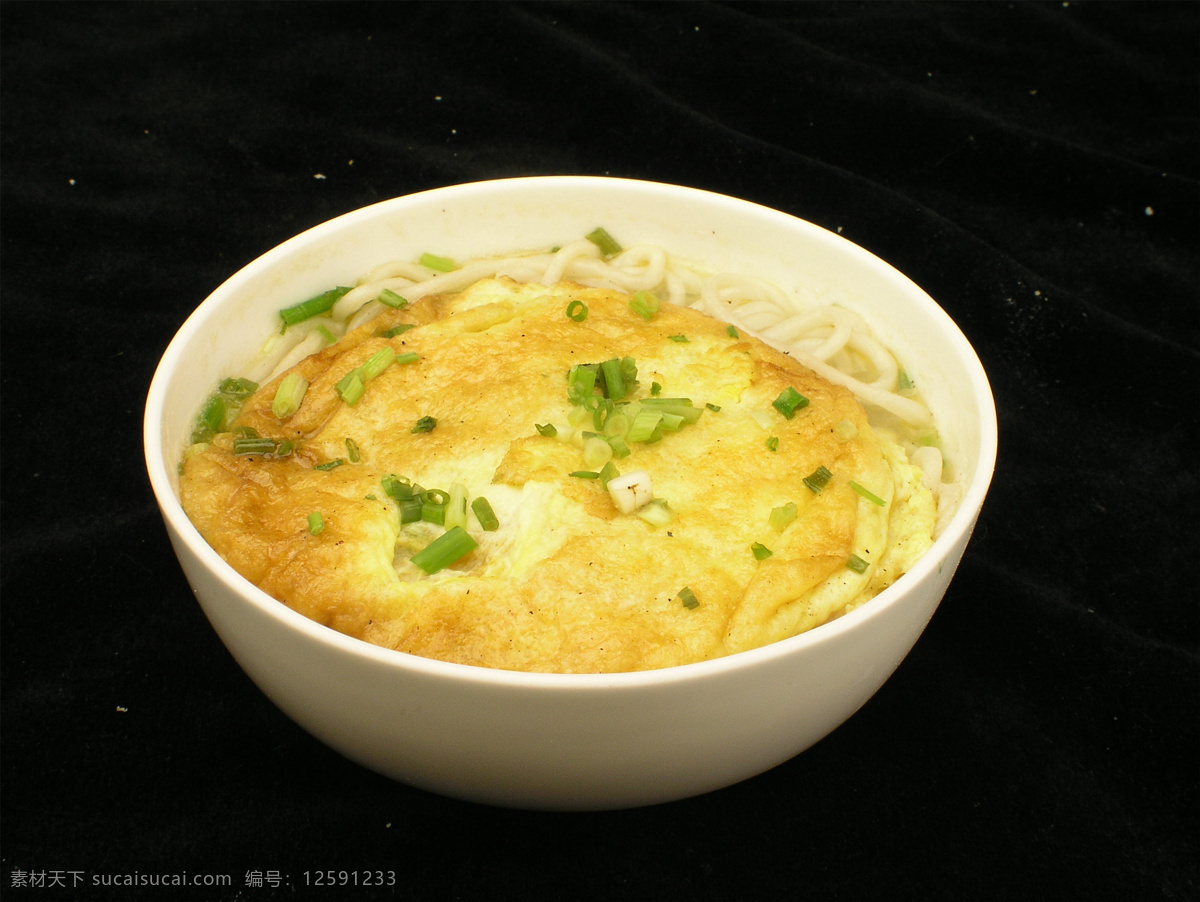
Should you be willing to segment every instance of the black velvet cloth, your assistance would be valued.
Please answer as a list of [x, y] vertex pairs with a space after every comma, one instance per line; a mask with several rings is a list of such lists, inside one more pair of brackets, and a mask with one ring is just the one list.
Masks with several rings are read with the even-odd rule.
[[[3, 378], [3, 804], [1, 894], [7, 899], [773, 900], [778, 899], [1195, 899], [1200, 895], [1197, 425], [1200, 343], [1200, 4], [1070, 3], [301, 3], [0, 4]], [[158, 357], [189, 312], [231, 273], [296, 232], [362, 205], [435, 186], [506, 176], [565, 173], [635, 177], [705, 188], [773, 206], [843, 234], [906, 273], [946, 308], [978, 350], [997, 394], [1001, 444], [994, 486], [958, 575], [924, 635], [884, 688], [852, 719], [810, 750], [758, 778], [701, 797], [638, 810], [573, 815], [504, 810], [444, 799], [388, 781], [341, 758], [282, 716], [232, 661], [200, 612], [173, 557], [144, 473], [141, 410]], [[226, 888], [104, 888], [106, 875], [227, 874]], [[306, 884], [305, 871], [394, 871], [391, 887], [319, 888]]]

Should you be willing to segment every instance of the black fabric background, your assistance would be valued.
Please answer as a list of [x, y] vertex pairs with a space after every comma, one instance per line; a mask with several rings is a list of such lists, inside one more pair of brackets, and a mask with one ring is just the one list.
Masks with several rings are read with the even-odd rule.
[[[6, 899], [944, 899], [1196, 899], [1200, 893], [1197, 412], [1200, 399], [1200, 6], [1195, 3], [720, 3], [71, 4], [8, 2], [0, 5], [2, 158], [3, 894]], [[994, 487], [956, 580], [918, 646], [874, 699], [826, 740], [770, 773], [707, 796], [646, 809], [593, 815], [496, 810], [440, 798], [387, 781], [340, 758], [282, 716], [237, 668], [203, 618], [173, 558], [143, 471], [141, 408], [158, 357], [187, 314], [229, 274], [289, 236], [352, 208], [417, 190], [498, 176], [596, 173], [680, 183], [760, 201], [842, 233], [907, 273], [955, 316], [991, 373], [1002, 441]], [[227, 889], [107, 889], [91, 886], [102, 874], [229, 874]], [[305, 870], [391, 869], [397, 883], [381, 890], [306, 887]], [[20, 875], [58, 872], [75, 888], [19, 887]], [[252, 885], [254, 873], [279, 873], [280, 887]]]

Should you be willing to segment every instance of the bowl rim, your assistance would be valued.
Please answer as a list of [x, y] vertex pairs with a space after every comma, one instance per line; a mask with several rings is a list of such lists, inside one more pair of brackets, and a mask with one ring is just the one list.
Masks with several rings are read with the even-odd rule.
[[[143, 425], [144, 460], [152, 490], [169, 531], [234, 595], [313, 642], [326, 645], [364, 661], [425, 676], [480, 685], [545, 690], [625, 690], [710, 678], [754, 667], [829, 642], [879, 616], [923, 580], [933, 576], [956, 545], [969, 539], [994, 475], [998, 443], [997, 415], [990, 384], [978, 355], [957, 324], [934, 299], [893, 266], [851, 240], [793, 214], [752, 201], [697, 188], [659, 182], [607, 176], [558, 175], [489, 179], [433, 188], [374, 202], [311, 226], [251, 260], [211, 291], [178, 328], [158, 362], [146, 396]], [[871, 265], [886, 268], [890, 278], [907, 282], [917, 298], [956, 349], [971, 381], [971, 393], [979, 406], [979, 447], [976, 467], [954, 514], [934, 543], [905, 575], [861, 607], [803, 633], [756, 648], [709, 660], [650, 670], [612, 673], [558, 673], [514, 671], [448, 662], [373, 645], [320, 624], [289, 608], [241, 576], [204, 540], [185, 513], [173, 487], [164, 455], [162, 426], [167, 390], [194, 334], [205, 324], [206, 317], [258, 270], [356, 219], [372, 217], [380, 208], [452, 200], [482, 192], [533, 187], [599, 187], [692, 197], [720, 206], [729, 204], [764, 216], [802, 224], [816, 230]]]

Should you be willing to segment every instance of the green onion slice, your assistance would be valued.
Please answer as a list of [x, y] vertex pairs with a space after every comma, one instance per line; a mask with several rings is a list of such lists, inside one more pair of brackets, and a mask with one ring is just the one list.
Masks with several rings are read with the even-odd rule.
[[854, 481], [850, 481], [849, 486], [861, 496], [877, 506], [885, 506], [886, 502], [881, 498], [876, 495]]
[[497, 530], [499, 526], [499, 522], [490, 504], [486, 498], [482, 496], [478, 496], [472, 500], [471, 507], [484, 531], [493, 531]]
[[396, 352], [390, 347], [385, 347], [374, 353], [360, 368], [361, 379], [364, 383], [381, 375], [396, 359]]
[[414, 496], [413, 487], [407, 478], [389, 474], [381, 478], [381, 486], [387, 495], [397, 501], [406, 501]]
[[809, 404], [809, 400], [797, 392], [793, 387], [789, 386], [773, 401], [773, 406], [786, 418], [791, 419], [797, 410], [801, 409]]
[[450, 488], [448, 500], [445, 509], [444, 525], [448, 528], [458, 526], [466, 528], [467, 522], [467, 488], [460, 483], [453, 483]]
[[325, 527], [323, 516], [319, 511], [314, 511], [307, 515], [307, 525], [309, 533], [314, 536], [320, 535], [323, 531]]
[[408, 305], [409, 302], [403, 297], [389, 289], [385, 288], [379, 293], [378, 300], [387, 306], [400, 309]]
[[298, 373], [293, 372], [285, 375], [278, 385], [271, 407], [273, 415], [278, 419], [284, 419], [290, 417], [296, 413], [301, 405], [309, 384], [307, 380]]
[[346, 437], [344, 443], [347, 449], [348, 456], [351, 463], [358, 463], [361, 459], [360, 449], [355, 441], [351, 437]]
[[761, 561], [773, 555], [773, 552], [761, 543], [756, 542], [751, 545], [752, 553], [756, 560]]
[[827, 486], [833, 475], [827, 468], [822, 465], [817, 468], [813, 473], [803, 479], [804, 484], [814, 493], [819, 493], [823, 488]]
[[572, 404], [582, 404], [588, 397], [592, 395], [596, 380], [597, 368], [593, 365], [575, 365], [568, 371], [568, 398]]
[[576, 299], [571, 301], [567, 306], [566, 311], [566, 316], [575, 322], [582, 322], [587, 318], [588, 312], [587, 306], [581, 301]]
[[775, 508], [771, 511], [768, 522], [773, 529], [781, 532], [797, 518], [798, 512], [797, 505], [793, 502], [789, 502]]
[[568, 475], [576, 478], [591, 479], [600, 479], [600, 473], [596, 471], [580, 470], [572, 471]]
[[600, 364], [601, 373], [604, 379], [605, 393], [608, 398], [614, 400], [622, 400], [626, 395], [626, 388], [620, 359], [615, 357]]
[[736, 339], [740, 337], [738, 332], [736, 328], [732, 325], [727, 325], [725, 330], [729, 337]]
[[276, 443], [273, 439], [254, 436], [234, 438], [233, 447], [234, 453], [238, 455], [257, 455], [274, 453], [276, 449]]
[[678, 343], [689, 343], [689, 340], [686, 335], [682, 334], [676, 334], [668, 336], [670, 341]]
[[347, 461], [343, 458], [338, 458], [318, 465], [314, 465], [313, 470], [329, 471], [345, 464]]
[[636, 291], [629, 303], [630, 308], [645, 321], [650, 322], [658, 313], [660, 304], [659, 299], [650, 291]]
[[435, 573], [456, 562], [477, 547], [478, 543], [460, 526], [455, 526], [445, 532], [411, 557], [412, 563], [429, 574]]
[[683, 606], [688, 609], [694, 609], [699, 606], [699, 602], [694, 593], [689, 587], [683, 587], [676, 596], [680, 599]]
[[867, 561], [855, 554], [851, 554], [846, 564], [846, 567], [856, 573], [861, 574], [868, 570], [869, 564]]
[[543, 425], [535, 423], [535, 427], [539, 435], [546, 437], [553, 437], [557, 436], [557, 429], [555, 425], [551, 423], [548, 423]]
[[779, 438], [776, 436], [771, 436], [766, 441], [766, 446], [768, 450], [773, 452], [777, 451], [779, 443]]
[[419, 259], [419, 264], [429, 269], [441, 272], [452, 272], [458, 268], [457, 264], [451, 258], [430, 253], [422, 253]]
[[622, 249], [618, 242], [602, 227], [597, 227], [585, 236], [587, 240], [596, 245], [604, 256], [609, 257], [620, 253]]
[[655, 527], [665, 526], [673, 520], [674, 513], [664, 499], [652, 499], [636, 511], [638, 517]]
[[360, 369], [356, 368], [345, 375], [337, 384], [336, 389], [344, 402], [350, 406], [354, 406], [361, 398], [365, 390], [365, 386], [362, 378]]
[[219, 432], [224, 421], [226, 410], [225, 400], [217, 393], [210, 396], [205, 402], [197, 416], [191, 437], [191, 443], [196, 444], [210, 441], [213, 436]]
[[350, 287], [336, 287], [291, 307], [286, 308], [279, 311], [284, 327], [290, 326], [330, 311], [339, 299], [350, 291]]
[[437, 418], [429, 415], [420, 417], [411, 431], [416, 434], [432, 432], [437, 424]]

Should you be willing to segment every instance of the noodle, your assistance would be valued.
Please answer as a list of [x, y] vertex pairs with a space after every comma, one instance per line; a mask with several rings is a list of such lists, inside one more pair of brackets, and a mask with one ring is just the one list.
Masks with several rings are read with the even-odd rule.
[[[651, 245], [633, 246], [606, 260], [594, 242], [579, 239], [552, 252], [479, 259], [447, 273], [435, 272], [417, 263], [396, 260], [376, 267], [338, 301], [332, 312], [330, 331], [340, 335], [370, 320], [384, 308], [377, 298], [386, 288], [413, 302], [430, 295], [460, 291], [481, 279], [502, 276], [521, 282], [551, 285], [566, 280], [592, 287], [624, 292], [653, 291], [671, 303], [689, 306], [728, 322], [784, 352], [829, 381], [849, 389], [861, 402], [884, 411], [913, 431], [930, 431], [934, 421], [927, 406], [899, 391], [899, 366], [894, 356], [872, 336], [866, 323], [856, 313], [831, 305], [801, 308], [777, 287], [758, 279], [731, 273], [704, 275], [670, 258], [662, 248]], [[270, 380], [322, 346], [321, 334], [310, 328], [277, 338], [257, 370], [268, 370]], [[922, 469], [927, 483], [938, 488], [946, 501], [952, 498], [943, 482], [943, 457], [936, 447], [923, 446], [909, 454], [914, 464]]]

